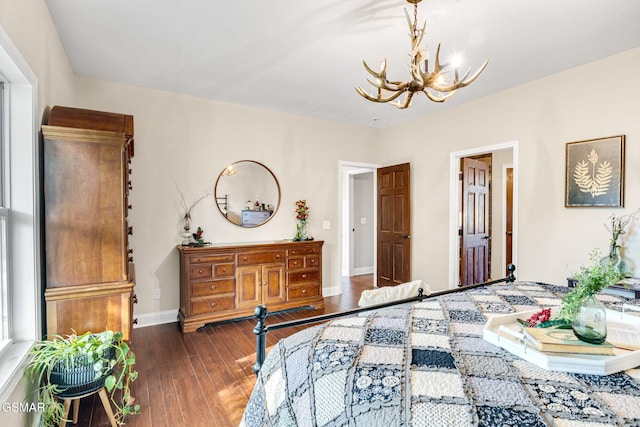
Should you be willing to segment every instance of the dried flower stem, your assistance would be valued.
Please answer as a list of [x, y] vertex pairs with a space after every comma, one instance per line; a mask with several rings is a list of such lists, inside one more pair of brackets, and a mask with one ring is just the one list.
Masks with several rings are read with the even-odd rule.
[[637, 219], [637, 217], [640, 213], [640, 208], [634, 212], [630, 214], [626, 215], [617, 216], [613, 214], [609, 217], [610, 221], [610, 225], [604, 225], [611, 234], [610, 247], [619, 247], [618, 240], [622, 234], [626, 234], [627, 228], [631, 222]]

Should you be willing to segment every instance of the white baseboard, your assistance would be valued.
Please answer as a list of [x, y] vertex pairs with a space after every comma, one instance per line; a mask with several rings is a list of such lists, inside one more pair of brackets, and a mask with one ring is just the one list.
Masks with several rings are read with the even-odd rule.
[[322, 292], [323, 297], [326, 297], [340, 295], [342, 292], [342, 287], [340, 284], [339, 286], [323, 287]]
[[372, 274], [374, 270], [372, 265], [368, 267], [364, 267], [354, 268], [353, 270], [353, 274], [354, 276], [368, 274]]
[[162, 324], [177, 322], [178, 310], [168, 310], [152, 313], [147, 313], [133, 316], [138, 319], [137, 325], [136, 323], [133, 328], [139, 328]]

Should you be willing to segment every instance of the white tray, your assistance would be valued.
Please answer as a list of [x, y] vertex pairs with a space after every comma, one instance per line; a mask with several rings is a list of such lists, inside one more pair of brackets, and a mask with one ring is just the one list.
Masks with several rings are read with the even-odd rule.
[[[519, 357], [547, 370], [598, 375], [607, 375], [640, 366], [640, 350], [630, 351], [615, 348], [615, 356], [609, 356], [578, 354], [543, 353], [532, 347], [523, 343], [520, 324], [516, 322], [518, 318], [525, 320], [538, 310], [503, 315], [499, 315], [488, 320], [483, 329], [483, 338], [487, 341], [506, 350]], [[608, 331], [613, 331], [617, 329], [628, 330], [635, 329], [640, 334], [640, 317], [607, 309], [607, 323]], [[637, 311], [636, 307], [625, 305], [625, 309]], [[552, 311], [552, 319], [559, 310], [556, 306]]]

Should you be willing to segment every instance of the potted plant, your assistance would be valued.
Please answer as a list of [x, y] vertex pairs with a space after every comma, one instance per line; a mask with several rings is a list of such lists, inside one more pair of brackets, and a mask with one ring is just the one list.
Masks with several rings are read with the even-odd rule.
[[594, 344], [599, 344], [604, 342], [607, 333], [606, 326], [606, 311], [604, 305], [595, 298], [596, 294], [605, 288], [620, 281], [624, 276], [613, 263], [600, 263], [600, 251], [594, 250], [590, 255], [590, 265], [580, 267], [580, 271], [574, 276], [577, 280], [577, 285], [562, 298], [562, 305], [556, 318], [551, 319], [551, 309], [547, 308], [535, 313], [526, 320], [519, 320], [524, 326], [542, 328], [550, 327], [561, 328], [571, 328], [579, 339]]
[[590, 265], [580, 267], [580, 271], [573, 277], [577, 280], [577, 285], [568, 293], [562, 298], [562, 307], [558, 317], [567, 321], [572, 321], [577, 313], [581, 305], [586, 301], [593, 298], [596, 294], [605, 288], [618, 282], [624, 278], [624, 274], [620, 272], [615, 264], [611, 263], [601, 263], [599, 260], [599, 251], [595, 250], [590, 255]]
[[71, 398], [85, 395], [98, 390], [104, 386], [111, 401], [115, 420], [121, 425], [127, 415], [140, 413], [140, 406], [134, 400], [130, 393], [130, 383], [136, 379], [139, 373], [134, 369], [135, 355], [123, 339], [121, 332], [106, 331], [98, 333], [86, 333], [78, 336], [74, 334], [68, 336], [52, 335], [48, 339], [37, 342], [30, 353], [31, 359], [25, 372], [37, 385], [38, 399], [45, 407], [41, 423], [45, 427], [59, 425], [65, 415], [61, 398]]

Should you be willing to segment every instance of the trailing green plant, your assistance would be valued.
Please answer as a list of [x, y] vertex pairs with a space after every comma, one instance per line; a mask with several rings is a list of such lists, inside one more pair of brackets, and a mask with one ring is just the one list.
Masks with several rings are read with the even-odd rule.
[[140, 406], [130, 394], [130, 384], [138, 378], [138, 372], [133, 368], [136, 362], [135, 355], [124, 340], [121, 332], [106, 331], [98, 333], [86, 333], [78, 336], [74, 334], [68, 336], [52, 335], [46, 340], [38, 341], [30, 352], [31, 358], [25, 373], [37, 386], [38, 399], [45, 407], [40, 424], [46, 427], [59, 425], [64, 416], [63, 404], [57, 396], [66, 391], [52, 380], [52, 372], [62, 368], [71, 369], [91, 366], [93, 370], [93, 381], [104, 379], [104, 385], [111, 400], [115, 420], [122, 425], [125, 416], [140, 413]]
[[612, 263], [600, 263], [600, 253], [597, 249], [590, 253], [590, 265], [585, 266], [581, 266], [579, 272], [573, 277], [578, 280], [576, 286], [562, 298], [562, 307], [558, 317], [566, 321], [571, 321], [574, 317], [579, 307], [587, 298], [592, 296], [599, 292], [605, 288], [618, 282], [624, 278], [624, 274], [617, 270], [616, 266]]

